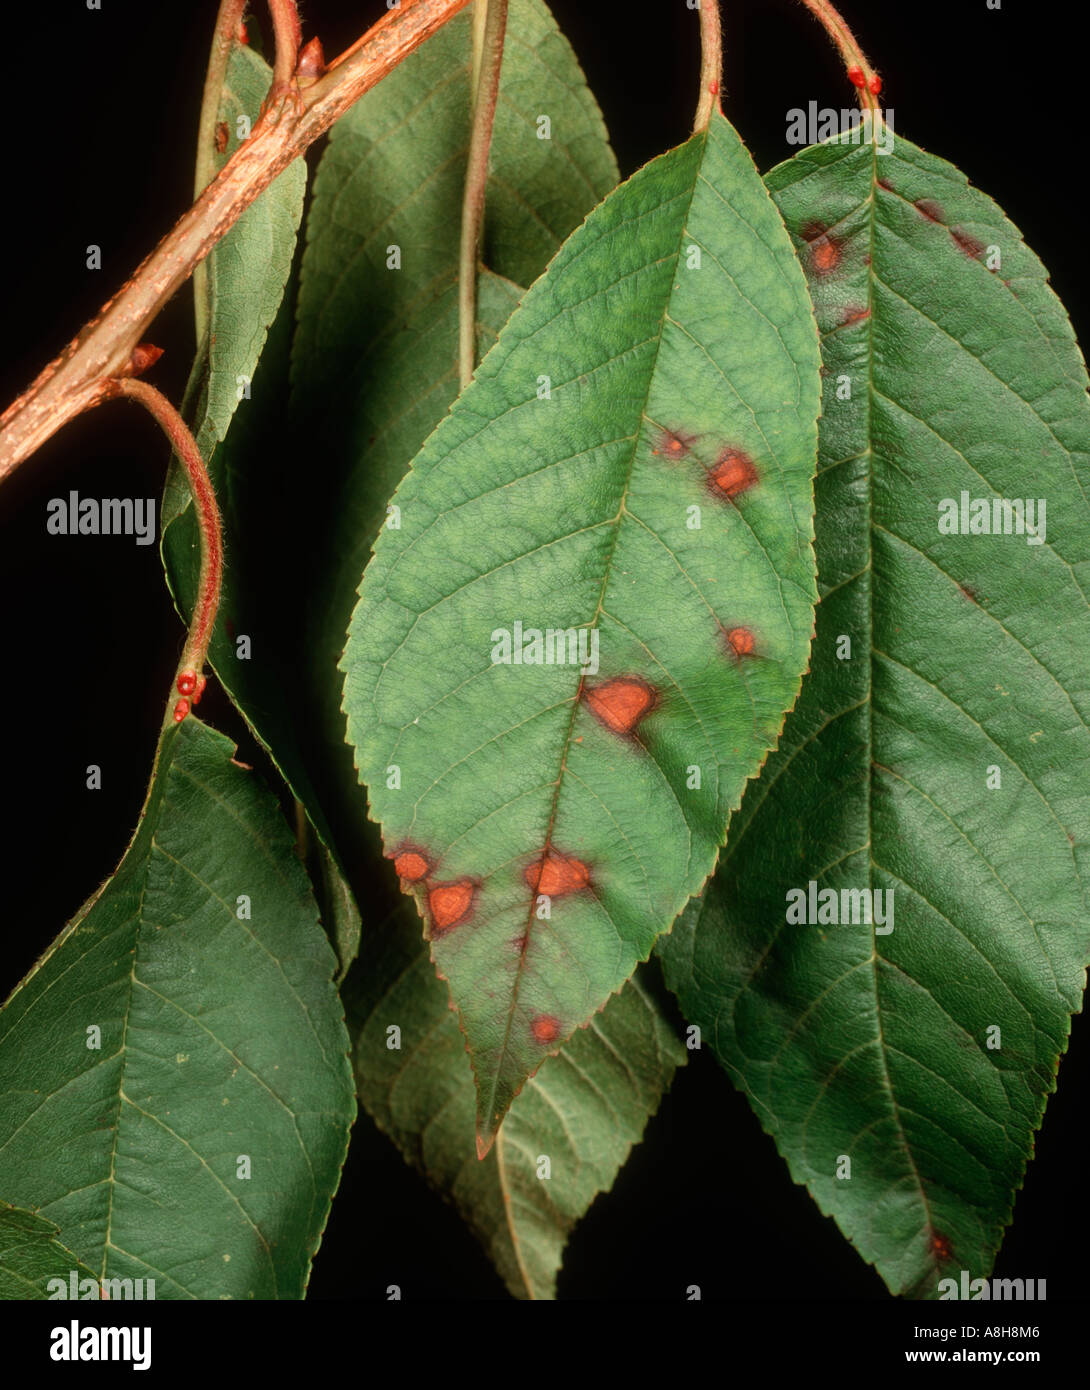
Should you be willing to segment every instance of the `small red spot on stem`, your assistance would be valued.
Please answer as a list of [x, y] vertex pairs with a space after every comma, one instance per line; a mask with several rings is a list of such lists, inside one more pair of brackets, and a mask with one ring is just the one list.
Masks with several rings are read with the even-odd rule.
[[719, 81], [713, 80], [710, 84], [709, 89], [709, 93], [714, 96], [718, 95], [719, 91]]
[[435, 884], [428, 890], [428, 903], [433, 935], [440, 935], [461, 924], [471, 916], [478, 885], [471, 877], [457, 880]]
[[244, 21], [239, 23], [237, 34], [238, 40], [242, 45], [249, 45], [249, 40], [247, 27]]
[[758, 480], [758, 475], [752, 460], [743, 452], [734, 448], [727, 448], [719, 456], [709, 474], [709, 484], [714, 491], [723, 496], [732, 499], [754, 486]]
[[192, 695], [196, 689], [197, 683], [197, 678], [195, 673], [191, 671], [186, 671], [179, 674], [176, 683], [179, 694], [186, 696]]
[[753, 655], [755, 648], [755, 640], [752, 631], [744, 627], [736, 627], [726, 632], [726, 640], [731, 650], [736, 657], [741, 658]]
[[858, 88], [864, 88], [866, 79], [862, 69], [856, 65], [848, 67], [847, 74], [851, 82]]
[[537, 1043], [545, 1045], [554, 1042], [560, 1034], [560, 1021], [553, 1015], [539, 1014], [532, 1017], [530, 1026], [532, 1035]]
[[877, 74], [873, 74], [869, 80], [868, 89], [871, 94], [876, 96], [879, 95], [882, 89], [882, 78]]
[[180, 723], [186, 718], [190, 711], [190, 702], [183, 698], [176, 703], [173, 713], [173, 718], [176, 723]]
[[930, 199], [917, 199], [914, 205], [921, 214], [930, 221], [942, 224], [945, 219], [944, 209], [937, 201]]
[[206, 687], [207, 679], [204, 675], [200, 675], [197, 679], [197, 685], [192, 697], [192, 703], [195, 707], [199, 703]]
[[405, 845], [393, 854], [394, 867], [400, 879], [412, 883], [419, 882], [426, 878], [431, 870], [432, 864], [428, 856], [414, 846]]
[[544, 858], [529, 865], [525, 871], [524, 878], [533, 893], [554, 897], [559, 897], [580, 891], [588, 887], [590, 882], [590, 872], [588, 866], [576, 857], [563, 854], [551, 848], [545, 851]]
[[638, 723], [657, 704], [657, 694], [653, 687], [638, 677], [619, 677], [587, 690], [584, 697], [590, 710], [605, 727], [613, 732], [623, 734], [631, 733]]

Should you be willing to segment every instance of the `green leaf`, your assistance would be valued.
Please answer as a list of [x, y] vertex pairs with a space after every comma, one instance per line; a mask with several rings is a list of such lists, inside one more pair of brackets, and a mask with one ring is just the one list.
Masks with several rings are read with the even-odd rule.
[[[201, 386], [200, 408], [191, 427], [202, 456], [209, 464], [216, 448], [224, 439], [238, 405], [245, 399], [270, 326], [276, 316], [291, 269], [302, 212], [306, 181], [306, 161], [299, 159], [290, 164], [241, 216], [210, 253], [207, 263], [205, 312], [209, 322], [207, 344], [202, 344], [198, 360]], [[241, 143], [237, 121], [242, 116], [255, 123], [271, 84], [272, 72], [267, 63], [248, 47], [236, 43], [231, 50], [218, 116], [225, 147], [213, 156], [217, 174]], [[178, 487], [184, 490], [184, 477], [178, 477]]]
[[78, 1280], [96, 1277], [57, 1238], [59, 1231], [55, 1225], [32, 1212], [17, 1208], [0, 1199], [0, 1300], [19, 1300], [48, 1299], [48, 1283], [55, 1278], [63, 1280], [66, 1291], [70, 1286], [70, 1275], [74, 1272]]
[[136, 834], [118, 870], [60, 936], [0, 1012], [0, 1163], [8, 1196], [58, 1224], [70, 1249], [100, 1277], [155, 1278], [158, 1298], [300, 1298], [337, 1183], [354, 1108], [343, 1013], [331, 980], [334, 961], [287, 830], [272, 799], [231, 757], [231, 742], [191, 718], [164, 733], [149, 797]]
[[[590, 214], [535, 285], [395, 495], [401, 529], [384, 529], [362, 584], [343, 665], [349, 734], [390, 854], [415, 845], [410, 878], [425, 866], [433, 957], [459, 1009], [479, 1084], [478, 1135], [483, 1152], [523, 1081], [620, 987], [712, 869], [731, 809], [772, 745], [798, 690], [813, 625], [812, 483], [819, 354], [806, 287], [781, 222], [734, 130], [716, 113], [708, 129], [640, 171]], [[582, 632], [589, 663], [567, 664], [496, 664], [517, 622], [531, 629]]]
[[[344, 966], [355, 952], [360, 920], [345, 878], [375, 847], [362, 820], [358, 782], [345, 740], [339, 680], [330, 678], [341, 652], [363, 565], [392, 489], [457, 392], [457, 237], [469, 127], [470, 19], [460, 15], [399, 66], [334, 126], [321, 161], [307, 227], [308, 247], [299, 302], [294, 409], [288, 419], [288, 364], [295, 308], [293, 292], [285, 296], [247, 400], [211, 465], [225, 518], [228, 569], [211, 659], [218, 676], [315, 826], [314, 876], [324, 919]], [[509, 273], [536, 275], [565, 236], [617, 177], [602, 121], [569, 47], [539, 0], [519, 0], [512, 8], [494, 152], [485, 250]], [[167, 531], [165, 553], [176, 590], [183, 588], [186, 612], [196, 585], [199, 537], [188, 512]], [[490, 345], [523, 291], [502, 276], [482, 269], [479, 289], [482, 351]], [[242, 244], [244, 274], [284, 281], [290, 262], [253, 237]], [[390, 236], [415, 249], [399, 274], [384, 268]], [[553, 114], [553, 139], [537, 140], [534, 117], [539, 109]], [[231, 334], [235, 316], [223, 315], [213, 332]], [[250, 658], [235, 655], [239, 636], [250, 638]], [[436, 233], [431, 241], [411, 242], [422, 225]], [[221, 372], [233, 384], [235, 363]]]
[[[222, 684], [299, 799], [306, 801], [325, 845], [331, 838], [317, 808], [317, 798], [298, 750], [290, 704], [284, 692], [289, 678], [279, 659], [285, 581], [275, 578], [283, 569], [284, 536], [270, 533], [263, 494], [270, 484], [272, 454], [285, 435], [276, 378], [286, 370], [291, 330], [291, 296], [286, 294], [302, 212], [307, 167], [302, 159], [294, 161], [242, 215], [208, 257], [207, 293], [208, 343], [198, 352], [188, 394], [196, 400], [190, 422], [215, 488], [223, 519], [226, 560], [220, 610], [209, 653], [210, 662]], [[186, 622], [197, 592], [200, 551], [199, 533], [183, 471], [175, 461], [169, 473], [163, 503], [162, 553], [169, 584]], [[218, 170], [237, 146], [239, 114], [255, 122], [272, 80], [271, 68], [247, 46], [233, 46], [219, 117], [227, 131], [226, 148], [215, 157]], [[223, 445], [233, 421], [230, 447]]]
[[[825, 368], [817, 531], [821, 600], [810, 676], [776, 754], [744, 800], [712, 886], [663, 946], [668, 981], [778, 1144], [792, 1171], [896, 1292], [932, 1296], [941, 1277], [989, 1273], [1081, 995], [1087, 958], [1090, 716], [1090, 539], [1087, 377], [1068, 322], [1042, 267], [998, 207], [951, 166], [898, 137], [893, 155], [837, 143], [809, 149], [771, 172], [768, 181], [807, 266], [823, 339]], [[893, 891], [892, 932], [866, 925], [797, 925], [786, 920], [787, 893], [816, 888]], [[942, 534], [943, 500], [1046, 498], [1041, 544], [1028, 535]], [[837, 1175], [842, 1154], [852, 1160], [850, 1181]]]
[[[341, 655], [359, 581], [389, 500], [417, 451], [458, 395], [458, 236], [470, 132], [471, 17], [467, 11], [451, 20], [361, 100], [333, 127], [316, 176], [307, 225], [292, 361], [292, 421], [308, 460], [307, 532], [323, 537], [303, 570], [305, 595], [297, 678], [307, 716], [301, 721], [325, 808], [345, 855], [353, 859], [360, 830], [360, 790], [345, 739], [339, 680], [329, 678]], [[491, 156], [478, 299], [479, 352], [487, 352], [524, 292], [570, 232], [617, 181], [617, 170], [600, 113], [569, 44], [540, 0], [514, 0], [510, 8]], [[550, 115], [550, 139], [538, 139], [538, 114]], [[304, 500], [285, 487], [293, 508]], [[400, 268], [387, 268], [396, 246]]]
[[[553, 1299], [565, 1241], [599, 1192], [607, 1191], [687, 1055], [638, 973], [558, 1055], [547, 1060], [516, 1100], [491, 1152], [480, 1162], [474, 1145], [475, 1091], [463, 1040], [442, 983], [436, 979], [414, 909], [405, 907], [369, 936], [345, 988], [359, 1099], [412, 1165], [458, 1210], [482, 1243], [511, 1293], [520, 1298]], [[541, 1157], [549, 1159], [549, 1178], [541, 1177]]]

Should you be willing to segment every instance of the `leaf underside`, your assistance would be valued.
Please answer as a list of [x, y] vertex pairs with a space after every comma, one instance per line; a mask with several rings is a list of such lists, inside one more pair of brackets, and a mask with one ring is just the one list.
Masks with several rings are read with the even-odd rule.
[[[821, 595], [810, 678], [759, 783], [748, 789], [714, 882], [662, 946], [667, 978], [801, 1181], [896, 1293], [933, 1297], [941, 1278], [990, 1271], [1084, 987], [1088, 940], [1090, 697], [1090, 420], [1084, 367], [1064, 311], [1016, 228], [954, 168], [898, 137], [893, 155], [840, 143], [811, 148], [770, 172], [767, 182], [801, 251], [823, 337], [824, 384], [816, 538]], [[893, 891], [894, 927], [789, 923], [786, 894], [816, 889]], [[938, 522], [963, 495], [976, 499], [1046, 499], [1046, 524], [1039, 543], [1027, 534], [944, 534]]]
[[74, 1272], [78, 1280], [95, 1277], [58, 1239], [59, 1231], [55, 1225], [32, 1212], [17, 1208], [0, 1200], [0, 1300], [41, 1300], [49, 1297], [48, 1284], [52, 1279], [62, 1279], [67, 1290], [70, 1286], [70, 1275]]
[[230, 758], [231, 743], [192, 718], [164, 733], [151, 792], [139, 828], [120, 866], [29, 975], [0, 1012], [0, 1164], [8, 1197], [58, 1224], [70, 1249], [101, 1278], [155, 1278], [157, 1298], [300, 1298], [338, 1180], [354, 1106], [342, 1009], [331, 981], [334, 961], [276, 803]]
[[[437, 970], [448, 979], [476, 1072], [481, 1153], [525, 1079], [618, 989], [710, 872], [731, 808], [775, 741], [804, 669], [813, 622], [812, 471], [816, 446], [817, 342], [805, 285], [782, 225], [733, 129], [716, 113], [708, 130], [644, 168], [592, 212], [530, 292], [394, 497], [401, 528], [384, 530], [363, 581], [343, 664], [349, 733], [389, 854], [414, 853]], [[496, 636], [518, 624], [599, 639], [600, 669], [567, 664], [502, 664]], [[647, 698], [634, 723], [623, 725], [642, 689]]]

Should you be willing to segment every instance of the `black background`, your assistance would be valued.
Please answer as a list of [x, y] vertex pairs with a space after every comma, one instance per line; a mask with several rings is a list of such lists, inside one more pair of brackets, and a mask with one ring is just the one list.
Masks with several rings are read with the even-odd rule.
[[[0, 720], [4, 748], [0, 997], [119, 860], [135, 822], [183, 633], [166, 593], [156, 546], [136, 547], [130, 539], [46, 536], [46, 501], [76, 488], [97, 496], [159, 496], [166, 452], [143, 414], [117, 402], [66, 427], [0, 489]], [[195, 131], [215, 0], [103, 0], [99, 13], [70, 0], [4, 10], [7, 130], [4, 189], [4, 293], [0, 404], [14, 397], [117, 287], [190, 202]], [[748, 1107], [706, 1052], [692, 1058], [616, 1182], [575, 1231], [559, 1284], [562, 1298], [683, 1298], [687, 1284], [701, 1284], [705, 1298], [885, 1299], [885, 1287], [797, 1186]], [[1072, 199], [1084, 162], [1079, 59], [1087, 38], [1068, 5], [950, 0], [881, 5], [845, 0], [842, 10], [883, 78], [898, 132], [953, 162], [999, 202], [1043, 260], [1082, 337], [1088, 328], [1084, 294], [1085, 216]], [[505, 1297], [500, 1281], [455, 1214], [433, 1195], [362, 1116], [311, 1286], [312, 1298], [380, 1298], [396, 1282], [406, 1298]], [[603, 110], [624, 175], [688, 134], [697, 91], [697, 19], [681, 0], [552, 0]], [[763, 170], [793, 153], [784, 143], [787, 109], [807, 104], [850, 106], [853, 93], [821, 28], [792, 0], [726, 0], [724, 105]], [[1085, 1169], [1081, 1124], [1090, 1060], [1088, 1025], [1079, 1017], [996, 1274], [1048, 1278], [1049, 1300], [1087, 1296], [1080, 1211]], [[191, 300], [186, 286], [148, 334], [167, 351], [151, 379], [179, 401], [193, 350]], [[303, 26], [336, 54], [385, 10], [381, 0], [310, 0]], [[237, 738], [247, 762], [261, 761], [228, 704], [211, 690], [200, 713]], [[102, 765], [103, 790], [85, 790], [87, 764]], [[85, 269], [87, 244], [102, 246], [103, 270]]]

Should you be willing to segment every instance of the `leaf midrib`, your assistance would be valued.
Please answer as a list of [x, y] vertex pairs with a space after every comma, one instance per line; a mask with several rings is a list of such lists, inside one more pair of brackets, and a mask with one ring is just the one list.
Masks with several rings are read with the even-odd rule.
[[[652, 384], [657, 367], [665, 326], [675, 289], [672, 285], [665, 298], [652, 359], [649, 364], [639, 419], [641, 423], [634, 436], [623, 491], [613, 523], [613, 539], [605, 561], [603, 577], [594, 614], [587, 629], [596, 630], [602, 612], [633, 474]], [[491, 1073], [487, 1107], [482, 1106], [482, 1113], [487, 1113], [490, 1130], [494, 1137], [496, 1092], [508, 1053], [515, 1012], [526, 967], [526, 959], [533, 927], [536, 891], [531, 888], [525, 929], [505, 1024], [503, 1041]], [[542, 869], [551, 847], [559, 799], [581, 696], [586, 677], [581, 670], [573, 700], [560, 757], [560, 767], [554, 788], [544, 842], [538, 865]], [[680, 259], [682, 245], [708, 142], [708, 129], [692, 139], [701, 141], [691, 186], [680, 223], [673, 259], [675, 268]]]

